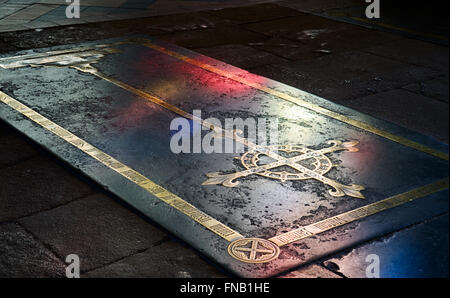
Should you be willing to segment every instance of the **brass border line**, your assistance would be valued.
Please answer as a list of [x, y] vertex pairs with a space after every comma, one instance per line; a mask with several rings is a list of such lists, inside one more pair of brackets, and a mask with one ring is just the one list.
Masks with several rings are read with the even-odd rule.
[[12, 108], [62, 139], [90, 156], [121, 175], [172, 207], [178, 210], [221, 237], [230, 242], [244, 237], [240, 234], [195, 207], [152, 181], [138, 172], [134, 170], [97, 148], [93, 146], [47, 118], [13, 98], [1, 91], [0, 92], [0, 101]]
[[243, 84], [290, 102], [318, 113], [348, 124], [380, 136], [400, 144], [448, 161], [449, 157], [448, 154], [408, 139], [377, 128], [367, 123], [356, 120], [311, 103], [301, 98], [294, 97], [286, 93], [281, 92], [254, 82], [220, 69], [216, 67], [196, 60], [179, 53], [170, 50], [152, 43], [148, 39], [134, 41], [137, 43], [155, 50], [203, 69], [217, 74]]
[[326, 219], [276, 236], [268, 239], [269, 240], [280, 246], [286, 245], [300, 240], [329, 230], [366, 217], [404, 204], [442, 190], [448, 189], [449, 185], [449, 177], [424, 186], [378, 201]]

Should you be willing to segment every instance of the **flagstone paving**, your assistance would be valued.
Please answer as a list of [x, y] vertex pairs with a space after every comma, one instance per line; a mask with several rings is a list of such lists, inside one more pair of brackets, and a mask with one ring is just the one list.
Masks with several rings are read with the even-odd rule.
[[[225, 2], [202, 2], [198, 12], [186, 12], [193, 7], [183, 6], [183, 11], [171, 3], [164, 12], [162, 1], [154, 1], [150, 5], [161, 5], [160, 14], [172, 14], [99, 23], [67, 24], [57, 18], [52, 20], [52, 13], [61, 12], [60, 1], [0, 1], [0, 20], [18, 20], [18, 13], [31, 5], [46, 12], [36, 19], [32, 12], [21, 12], [30, 22], [0, 25], [0, 40], [0, 53], [93, 40], [128, 34], [145, 34], [154, 36], [318, 95], [330, 100], [424, 133], [448, 143], [448, 47], [408, 38], [395, 34], [371, 30], [310, 15], [304, 23], [295, 17], [314, 11], [323, 11], [356, 4], [354, 0], [330, 1], [300, 1], [295, 5], [289, 1], [218, 10]], [[0, 267], [0, 276], [26, 277], [31, 276], [64, 276], [64, 257], [71, 253], [80, 253], [82, 277], [157, 277], [226, 277], [227, 273], [160, 227], [55, 158], [4, 123], [0, 122]], [[294, 270], [281, 277], [364, 277], [362, 258], [375, 251], [380, 253], [381, 261], [389, 262], [389, 250], [408, 242], [409, 248], [421, 249], [423, 240], [440, 252], [421, 257], [421, 276], [448, 276], [448, 269], [427, 270], [438, 262], [448, 263], [448, 212], [439, 217], [391, 234]], [[133, 10], [144, 1], [95, 1], [101, 8]], [[94, 1], [81, 0], [82, 10], [94, 15], [100, 11], [93, 6]], [[336, 31], [315, 31], [313, 40], [306, 33], [318, 28]], [[401, 276], [418, 276], [417, 272], [408, 273], [405, 266]], [[402, 262], [413, 262], [413, 256], [402, 255]], [[237, 1], [226, 2], [230, 6]]]
[[[164, 0], [80, 0], [80, 18], [67, 18], [66, 13], [69, 4], [64, 0], [2, 0], [0, 3], [0, 32], [23, 30], [34, 28], [45, 28], [63, 25], [70, 25], [84, 23], [89, 23], [103, 21], [172, 14], [177, 13], [185, 13], [191, 11], [196, 11], [249, 5], [258, 3], [271, 2], [275, 0], [252, 0], [242, 1], [238, 0], [224, 1], [216, 1], [212, 0], [200, 1]], [[285, 9], [287, 12], [293, 10]]]
[[[442, 235], [440, 233], [442, 225], [448, 225], [448, 214], [431, 219], [432, 220], [428, 221], [376, 240], [359, 247], [353, 249], [349, 252], [344, 252], [324, 262], [324, 265], [348, 277], [355, 278], [362, 278], [366, 277], [366, 266], [374, 260], [370, 259], [366, 260], [367, 256], [372, 253], [377, 255], [380, 259], [380, 278], [398, 278], [407, 277], [420, 278], [441, 277], [448, 274], [448, 255], [449, 243], [448, 234]], [[434, 255], [433, 259], [428, 258], [429, 255]]]

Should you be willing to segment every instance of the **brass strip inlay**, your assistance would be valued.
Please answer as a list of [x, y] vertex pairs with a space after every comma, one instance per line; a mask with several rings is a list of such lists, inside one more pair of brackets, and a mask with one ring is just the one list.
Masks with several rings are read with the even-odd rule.
[[228, 241], [232, 241], [243, 237], [242, 235], [223, 224], [195, 207], [169, 191], [158, 185], [146, 177], [97, 148], [93, 146], [47, 118], [1, 91], [0, 92], [0, 101], [4, 103], [41, 126], [90, 156], [139, 186], [177, 210], [190, 217], [200, 224]]
[[282, 246], [326, 231], [346, 224], [401, 205], [406, 203], [446, 189], [449, 187], [449, 177], [407, 192], [390, 197], [344, 213], [326, 219], [279, 235], [268, 239], [279, 246]]
[[155, 50], [198, 67], [217, 74], [243, 84], [290, 102], [318, 113], [348, 124], [380, 136], [395, 142], [445, 160], [449, 160], [448, 154], [429, 147], [400, 136], [395, 135], [386, 131], [377, 128], [367, 123], [359, 121], [322, 107], [309, 102], [304, 99], [292, 96], [286, 93], [278, 91], [229, 72], [218, 68], [214, 66], [207, 64], [157, 45], [143, 39], [138, 41], [138, 43]]
[[146, 92], [129, 85], [129, 84], [105, 75], [90, 65], [88, 63], [87, 65], [71, 66], [75, 69], [92, 74], [98, 77], [115, 85], [136, 95], [152, 102], [181, 116], [198, 122], [206, 127], [209, 127], [205, 122], [200, 119], [198, 119], [191, 114], [179, 108], [168, 103], [162, 99], [154, 96]]

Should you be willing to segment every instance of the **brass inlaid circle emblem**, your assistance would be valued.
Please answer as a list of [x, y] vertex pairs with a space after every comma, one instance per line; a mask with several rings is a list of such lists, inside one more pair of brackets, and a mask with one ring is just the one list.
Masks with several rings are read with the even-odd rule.
[[364, 195], [360, 192], [365, 189], [362, 185], [354, 184], [346, 185], [325, 176], [333, 166], [332, 162], [325, 154], [340, 151], [357, 152], [359, 149], [355, 147], [358, 143], [358, 141], [343, 142], [339, 140], [331, 140], [327, 142], [331, 146], [316, 150], [293, 145], [253, 146], [239, 158], [242, 164], [246, 169], [242, 171], [226, 174], [218, 172], [206, 173], [208, 179], [201, 184], [204, 185], [223, 185], [227, 187], [234, 187], [238, 185], [240, 181], [234, 181], [240, 178], [246, 177], [254, 174], [281, 181], [315, 179], [333, 188], [327, 192], [334, 197], [350, 196], [363, 199]]
[[[281, 180], [282, 182], [290, 180], [300, 180], [309, 179], [312, 177], [305, 173], [299, 172], [276, 171], [267, 169], [269, 170], [255, 172], [255, 174], [269, 178]], [[333, 166], [329, 158], [323, 154], [316, 154], [307, 159], [309, 165], [308, 168], [316, 174], [323, 175], [327, 173]], [[243, 166], [247, 169], [256, 169], [260, 167], [259, 161], [261, 160], [261, 156], [267, 155], [264, 151], [250, 150], [241, 156], [241, 161]], [[290, 145], [275, 145], [263, 147], [270, 152], [299, 153], [301, 153], [297, 156], [309, 153], [309, 154], [314, 153], [314, 150], [298, 146]], [[286, 157], [286, 160], [279, 161], [280, 165], [290, 165], [289, 161]]]
[[262, 263], [269, 262], [275, 259], [279, 256], [280, 250], [278, 246], [274, 243], [270, 241], [264, 239], [256, 238], [243, 238], [245, 239], [234, 240], [228, 247], [228, 253], [234, 258], [240, 261], [248, 263]]

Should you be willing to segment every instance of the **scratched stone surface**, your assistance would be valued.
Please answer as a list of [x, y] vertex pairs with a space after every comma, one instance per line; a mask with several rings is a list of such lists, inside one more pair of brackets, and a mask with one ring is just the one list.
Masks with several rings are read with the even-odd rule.
[[[448, 215], [442, 215], [420, 224], [415, 225], [395, 234], [391, 234], [379, 239], [340, 254], [326, 261], [325, 264], [328, 268], [332, 268], [348, 278], [366, 278], [366, 269], [369, 263], [373, 262], [372, 257], [377, 256], [379, 263], [379, 277], [384, 278], [403, 278], [407, 277], [418, 278], [442, 277], [448, 275], [448, 263], [447, 253], [449, 245], [449, 238], [448, 234], [442, 231], [442, 226], [448, 226]], [[432, 261], [426, 257], [434, 253], [437, 257]]]
[[[79, 65], [88, 60], [103, 77], [47, 61], [26, 60], [33, 57], [9, 58], [14, 56], [43, 54], [44, 58], [53, 59], [45, 52], [75, 48], [66, 46], [34, 50], [0, 56], [0, 90], [24, 104], [183, 199], [245, 237], [269, 238], [437, 181], [448, 177], [448, 160], [415, 149], [321, 113], [323, 109], [426, 146], [437, 152], [448, 154], [448, 146], [428, 137], [370, 117], [300, 90], [248, 72], [185, 49], [148, 37], [118, 39], [99, 41], [76, 46], [90, 47], [124, 41], [107, 47], [110, 51], [75, 57], [81, 51], [75, 50], [70, 64]], [[448, 210], [448, 190], [442, 191], [282, 247], [278, 258], [268, 263], [260, 264], [244, 263], [231, 257], [227, 251], [228, 242], [73, 146], [34, 123], [1, 102], [0, 117], [125, 201], [224, 267], [241, 276], [252, 277], [271, 276], [349, 246], [420, 221]], [[229, 174], [246, 169], [236, 158], [240, 154], [222, 153], [174, 154], [170, 149], [170, 142], [174, 132], [169, 130], [171, 121], [181, 116], [103, 78], [112, 78], [158, 98], [186, 112], [201, 110], [203, 119], [214, 117], [224, 123], [225, 118], [276, 118], [279, 123], [279, 143], [317, 150], [329, 147], [329, 140], [357, 141], [358, 152], [338, 151], [326, 154], [333, 166], [323, 177], [347, 185], [364, 185], [364, 199], [347, 195], [338, 198], [328, 193], [333, 187], [315, 179], [284, 181], [254, 175], [238, 178], [236, 188], [219, 185], [202, 185], [211, 171]], [[310, 108], [284, 100], [279, 93], [303, 100], [317, 108]], [[159, 51], [146, 46], [146, 42], [167, 50]], [[199, 132], [204, 135], [210, 132], [193, 127], [192, 134]], [[181, 55], [194, 61], [189, 64]], [[229, 79], [231, 73], [239, 79]]]

